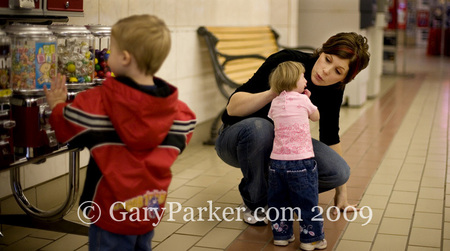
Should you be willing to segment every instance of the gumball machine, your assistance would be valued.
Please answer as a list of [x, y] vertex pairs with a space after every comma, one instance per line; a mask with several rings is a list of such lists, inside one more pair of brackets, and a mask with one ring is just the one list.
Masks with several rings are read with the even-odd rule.
[[12, 134], [12, 130], [15, 126], [15, 121], [12, 120], [12, 115], [10, 107], [10, 100], [12, 93], [10, 78], [11, 72], [11, 41], [4, 31], [0, 31], [0, 167], [4, 167], [14, 162], [14, 150]]
[[31, 158], [57, 150], [59, 147], [55, 135], [48, 122], [49, 109], [46, 103], [43, 87], [46, 86], [49, 88], [51, 79], [56, 76], [57, 70], [56, 38], [50, 30], [44, 25], [20, 24], [13, 24], [5, 27], [5, 32], [11, 39], [11, 73], [12, 95], [10, 100], [12, 117], [16, 124], [13, 129], [14, 149], [15, 155], [21, 157]]
[[93, 46], [93, 36], [89, 30], [85, 26], [81, 26], [61, 24], [47, 26], [53, 33], [56, 36], [57, 42], [58, 72], [66, 76], [67, 81], [68, 97], [69, 101], [75, 97], [77, 93], [93, 86], [94, 72], [94, 55], [91, 49]]
[[110, 26], [100, 25], [86, 25], [87, 29], [94, 35], [94, 48], [95, 58], [95, 73], [94, 82], [97, 84], [101, 84], [107, 76], [114, 76], [109, 67], [107, 62], [109, 57], [110, 52], [109, 50], [110, 46], [111, 28]]

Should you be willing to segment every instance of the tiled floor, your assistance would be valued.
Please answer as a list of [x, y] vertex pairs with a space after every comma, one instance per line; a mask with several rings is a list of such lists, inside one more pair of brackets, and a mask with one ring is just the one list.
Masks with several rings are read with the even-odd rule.
[[[329, 246], [326, 250], [450, 250], [450, 175], [447, 170], [449, 156], [450, 58], [427, 57], [424, 49], [408, 49], [407, 72], [409, 76], [382, 76], [382, 91], [378, 98], [370, 100], [360, 108], [343, 108], [341, 114], [341, 127], [344, 156], [352, 168], [352, 175], [347, 184], [349, 201], [364, 208], [357, 214], [342, 214], [337, 218], [327, 213], [333, 204], [334, 190], [320, 195], [319, 205], [324, 209], [325, 233]], [[240, 171], [223, 163], [216, 155], [213, 147], [200, 144], [191, 144], [172, 167], [174, 176], [169, 191], [166, 215], [155, 231], [153, 246], [155, 251], [178, 250], [205, 251], [210, 250], [298, 250], [299, 240], [284, 248], [274, 247], [270, 227], [250, 227], [243, 222], [236, 209], [242, 202], [237, 187], [241, 177]], [[88, 250], [87, 237], [4, 225], [1, 231], [6, 236], [0, 239], [0, 250]], [[66, 218], [77, 220], [75, 210]], [[317, 135], [317, 126], [313, 124], [313, 135]]]

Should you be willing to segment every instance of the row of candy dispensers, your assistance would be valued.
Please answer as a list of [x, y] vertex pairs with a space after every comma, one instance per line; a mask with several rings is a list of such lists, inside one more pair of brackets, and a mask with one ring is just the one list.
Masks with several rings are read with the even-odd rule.
[[56, 151], [60, 146], [55, 138], [55, 134], [48, 122], [51, 112], [46, 102], [43, 90], [44, 86], [50, 89], [50, 81], [58, 72], [66, 76], [69, 102], [80, 92], [101, 84], [104, 78], [112, 75], [107, 63], [109, 51], [111, 27], [103, 25], [88, 25], [87, 26], [62, 24], [42, 25], [28, 24], [12, 24], [4, 27], [0, 32], [0, 169], [6, 168], [12, 163], [22, 158], [30, 159]]

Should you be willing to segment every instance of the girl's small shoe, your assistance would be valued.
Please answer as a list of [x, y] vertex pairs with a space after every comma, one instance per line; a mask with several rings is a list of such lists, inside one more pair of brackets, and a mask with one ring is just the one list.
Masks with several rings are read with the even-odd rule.
[[290, 243], [294, 241], [295, 241], [295, 237], [293, 234], [290, 239], [286, 240], [274, 240], [274, 245], [279, 246], [286, 246]]
[[310, 243], [301, 243], [300, 246], [301, 249], [307, 251], [311, 251], [317, 249], [323, 249], [327, 248], [327, 241], [324, 239], [322, 240]]

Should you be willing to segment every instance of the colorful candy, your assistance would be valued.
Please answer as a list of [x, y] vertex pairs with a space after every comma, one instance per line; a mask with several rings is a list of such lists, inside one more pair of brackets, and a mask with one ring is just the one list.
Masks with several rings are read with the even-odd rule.
[[46, 26], [39, 25], [17, 24], [13, 24], [5, 28], [6, 33], [11, 37], [11, 80], [13, 90], [26, 91], [30, 90], [43, 89], [44, 86], [50, 87], [50, 81], [55, 76], [57, 71], [56, 66], [57, 59], [56, 50], [56, 39]]
[[84, 26], [68, 25], [50, 25], [49, 27], [57, 37], [58, 53], [58, 73], [65, 75], [68, 83], [83, 83], [88, 82], [86, 79], [92, 80], [94, 76], [94, 57], [93, 52], [91, 49], [93, 45], [93, 35]]
[[111, 71], [107, 63], [107, 59], [109, 58], [110, 51], [106, 48], [105, 48], [101, 50], [95, 50], [95, 69], [97, 78], [99, 78], [101, 79], [111, 75]]
[[76, 39], [72, 39], [68, 40], [65, 40], [65, 44], [58, 44], [58, 55], [59, 59], [58, 66], [58, 72], [66, 76], [70, 83], [84, 83], [87, 77], [93, 78], [93, 68], [94, 62], [91, 56], [92, 54], [89, 50], [89, 48], [86, 41], [80, 41]]

